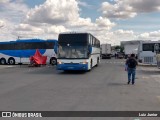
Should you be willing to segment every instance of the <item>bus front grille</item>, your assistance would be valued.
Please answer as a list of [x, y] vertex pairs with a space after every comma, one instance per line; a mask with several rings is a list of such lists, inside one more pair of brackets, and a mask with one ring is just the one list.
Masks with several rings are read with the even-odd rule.
[[153, 62], [153, 57], [144, 57], [144, 63], [147, 64], [152, 64]]
[[63, 64], [70, 65], [78, 65], [80, 63], [65, 63]]

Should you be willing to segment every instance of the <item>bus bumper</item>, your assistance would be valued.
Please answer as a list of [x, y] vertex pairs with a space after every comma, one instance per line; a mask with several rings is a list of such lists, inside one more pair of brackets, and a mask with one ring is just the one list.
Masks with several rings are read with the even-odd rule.
[[88, 68], [88, 64], [74, 64], [76, 65], [72, 64], [58, 64], [57, 66], [57, 70], [86, 70], [87, 72]]

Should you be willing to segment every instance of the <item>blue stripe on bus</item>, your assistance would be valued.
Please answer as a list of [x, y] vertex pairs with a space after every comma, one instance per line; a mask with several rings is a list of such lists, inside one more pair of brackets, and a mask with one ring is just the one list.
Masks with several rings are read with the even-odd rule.
[[[0, 54], [1, 52], [2, 54], [14, 57], [29, 57], [34, 55], [36, 51], [37, 50], [0, 50]], [[43, 55], [46, 51], [46, 49], [39, 49], [40, 53]]]
[[4, 44], [17, 43], [21, 43], [25, 42], [23, 43], [27, 42], [25, 43], [32, 42], [34, 43], [35, 42], [44, 42], [44, 41], [48, 42], [46, 41], [51, 42], [55, 42], [55, 43], [59, 41], [52, 39], [48, 40], [38, 39], [22, 39], [24, 40], [20, 40], [10, 41], [0, 42], [0, 44]]
[[57, 70], [88, 70], [88, 64], [58, 64], [57, 66]]

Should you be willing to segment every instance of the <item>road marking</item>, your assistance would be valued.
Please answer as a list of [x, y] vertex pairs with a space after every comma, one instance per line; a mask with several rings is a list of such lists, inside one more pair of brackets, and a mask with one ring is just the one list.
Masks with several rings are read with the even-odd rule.
[[142, 79], [149, 79], [151, 77], [142, 76]]
[[5, 66], [8, 67], [15, 67], [13, 66]]
[[124, 64], [126, 62], [114, 62], [108, 61], [105, 63], [112, 64]]
[[0, 66], [0, 69], [11, 68], [16, 66]]

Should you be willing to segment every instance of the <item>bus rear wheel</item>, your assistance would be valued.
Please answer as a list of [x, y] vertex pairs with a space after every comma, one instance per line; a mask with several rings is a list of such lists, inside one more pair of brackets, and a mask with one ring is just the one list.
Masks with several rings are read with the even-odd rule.
[[15, 59], [13, 58], [9, 58], [8, 60], [8, 64], [13, 65], [15, 64]]
[[96, 68], [99, 64], [99, 58], [97, 58], [97, 61]]
[[6, 63], [6, 59], [5, 58], [1, 58], [0, 60], [0, 64], [3, 65], [7, 64]]
[[92, 59], [90, 65], [90, 71], [92, 68]]
[[50, 64], [53, 65], [57, 65], [57, 59], [55, 58], [51, 58], [50, 60]]

